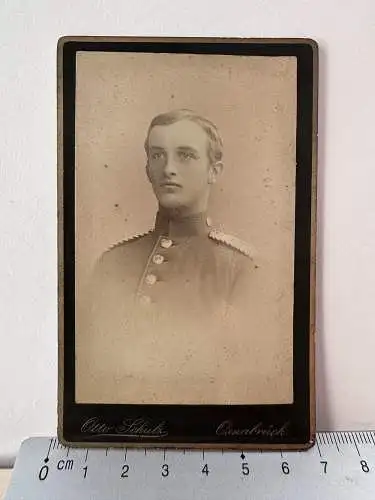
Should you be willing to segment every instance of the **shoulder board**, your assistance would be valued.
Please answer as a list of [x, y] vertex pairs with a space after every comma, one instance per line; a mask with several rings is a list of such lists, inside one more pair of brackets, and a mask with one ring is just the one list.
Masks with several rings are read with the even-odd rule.
[[117, 247], [125, 244], [129, 242], [133, 242], [153, 232], [152, 228], [151, 230], [126, 238], [108, 247], [105, 252], [107, 252]]
[[209, 233], [209, 237], [214, 240], [224, 244], [225, 245], [240, 252], [241, 253], [249, 257], [253, 257], [254, 253], [251, 247], [246, 243], [240, 239], [234, 236], [228, 235], [224, 233], [217, 230], [211, 230]]

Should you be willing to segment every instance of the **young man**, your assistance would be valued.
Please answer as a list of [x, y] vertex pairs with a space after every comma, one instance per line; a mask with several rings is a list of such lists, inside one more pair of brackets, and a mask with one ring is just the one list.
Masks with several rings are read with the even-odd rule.
[[[154, 227], [149, 232], [117, 243], [103, 254], [99, 260], [81, 314], [83, 321], [77, 323], [77, 349], [79, 366], [92, 372], [90, 388], [86, 383], [86, 393], [93, 402], [204, 402], [210, 391], [212, 402], [222, 402], [224, 387], [217, 375], [225, 363], [230, 367], [230, 358], [240, 347], [236, 339], [243, 338], [244, 331], [236, 332], [237, 311], [243, 317], [250, 302], [257, 266], [249, 246], [236, 238], [217, 231], [210, 226], [207, 213], [211, 187], [218, 180], [223, 169], [223, 144], [216, 126], [207, 119], [188, 110], [177, 110], [156, 116], [150, 124], [145, 143], [147, 161], [146, 172], [159, 205]], [[102, 384], [93, 382], [95, 378], [110, 380], [108, 373], [112, 376], [111, 390], [98, 389]]]

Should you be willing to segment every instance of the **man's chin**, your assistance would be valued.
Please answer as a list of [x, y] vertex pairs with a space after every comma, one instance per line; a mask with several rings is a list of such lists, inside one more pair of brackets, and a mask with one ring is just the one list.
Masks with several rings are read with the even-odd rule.
[[163, 208], [171, 210], [180, 208], [180, 207], [184, 206], [181, 199], [177, 196], [173, 195], [165, 195], [160, 197], [159, 198], [159, 205]]

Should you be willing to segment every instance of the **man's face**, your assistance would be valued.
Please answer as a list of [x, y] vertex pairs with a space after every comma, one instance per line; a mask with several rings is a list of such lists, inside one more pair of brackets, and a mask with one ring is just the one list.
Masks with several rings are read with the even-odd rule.
[[150, 132], [148, 142], [148, 163], [147, 172], [155, 194], [161, 206], [168, 209], [193, 209], [207, 202], [209, 185], [213, 180], [214, 173], [211, 167], [208, 155], [208, 139], [204, 130], [197, 124], [188, 120], [182, 120], [169, 125], [154, 126]]

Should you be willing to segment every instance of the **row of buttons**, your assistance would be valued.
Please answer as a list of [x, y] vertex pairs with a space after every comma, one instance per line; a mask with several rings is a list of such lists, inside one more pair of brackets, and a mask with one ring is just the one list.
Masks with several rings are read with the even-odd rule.
[[[152, 274], [147, 274], [145, 278], [145, 283], [150, 286], [154, 285], [157, 281], [157, 279], [156, 275]], [[171, 247], [173, 243], [172, 240], [166, 238], [162, 238], [160, 242], [160, 246], [165, 249], [167, 249]], [[164, 256], [159, 254], [155, 254], [152, 258], [152, 262], [157, 265], [158, 265], [162, 264], [165, 260]]]

